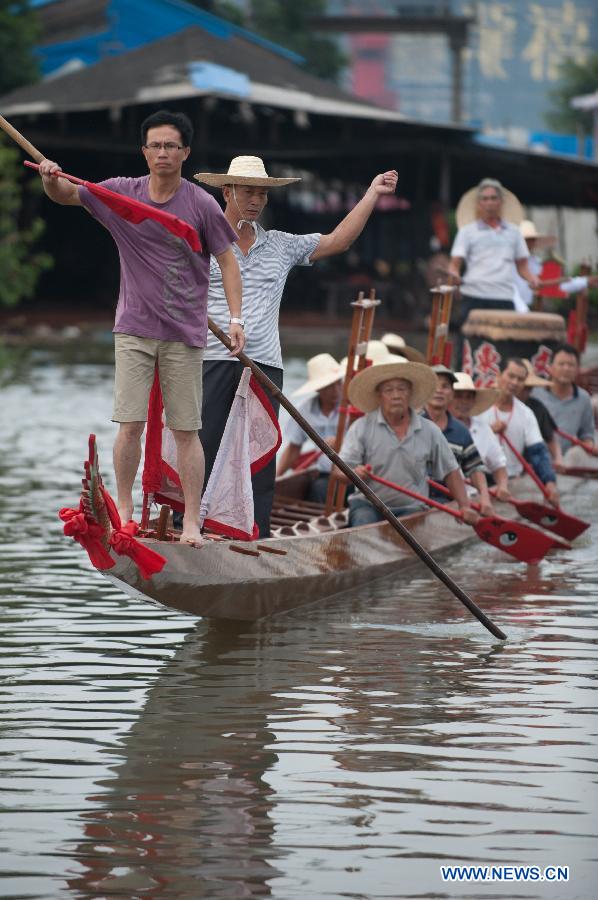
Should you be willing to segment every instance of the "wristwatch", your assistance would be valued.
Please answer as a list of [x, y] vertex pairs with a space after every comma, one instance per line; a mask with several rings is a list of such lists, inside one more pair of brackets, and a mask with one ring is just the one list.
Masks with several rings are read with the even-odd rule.
[[230, 324], [235, 324], [240, 325], [243, 329], [245, 324], [245, 323], [244, 319], [237, 317], [231, 317], [230, 320]]

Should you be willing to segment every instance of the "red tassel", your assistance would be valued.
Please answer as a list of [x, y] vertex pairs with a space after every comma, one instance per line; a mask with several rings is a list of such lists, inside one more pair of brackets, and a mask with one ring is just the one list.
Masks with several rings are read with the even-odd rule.
[[113, 532], [109, 542], [117, 554], [127, 556], [138, 566], [141, 576], [145, 579], [149, 579], [154, 574], [162, 570], [167, 561], [165, 557], [136, 540], [134, 536], [139, 530], [139, 525], [132, 520], [118, 530]]
[[64, 508], [59, 511], [59, 517], [64, 523], [64, 534], [71, 537], [85, 549], [94, 567], [100, 570], [108, 569], [116, 565], [102, 542], [104, 530], [97, 522], [86, 518], [81, 505], [78, 509]]

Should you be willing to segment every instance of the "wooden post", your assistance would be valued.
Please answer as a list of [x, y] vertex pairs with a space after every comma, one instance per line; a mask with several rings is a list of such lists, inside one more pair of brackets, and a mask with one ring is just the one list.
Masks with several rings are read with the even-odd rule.
[[432, 296], [432, 310], [431, 314], [426, 358], [429, 365], [441, 364], [450, 365], [452, 345], [448, 340], [452, 302], [452, 296], [455, 289], [454, 285], [440, 285], [431, 290]]
[[[349, 385], [355, 371], [361, 371], [366, 365], [367, 342], [370, 338], [375, 308], [381, 302], [375, 299], [375, 291], [371, 289], [369, 298], [365, 299], [363, 291], [359, 293], [357, 300], [352, 303], [353, 311], [353, 316], [348, 349], [346, 370], [343, 385], [341, 405], [335, 440], [335, 447], [339, 451], [347, 427], [350, 422], [348, 411], [349, 402], [348, 393]], [[342, 488], [343, 501], [346, 488], [338, 480], [333, 469], [330, 475], [325, 507], [325, 514], [330, 515], [334, 509], [339, 509], [337, 492]], [[356, 367], [355, 362], [356, 356], [358, 360]]]

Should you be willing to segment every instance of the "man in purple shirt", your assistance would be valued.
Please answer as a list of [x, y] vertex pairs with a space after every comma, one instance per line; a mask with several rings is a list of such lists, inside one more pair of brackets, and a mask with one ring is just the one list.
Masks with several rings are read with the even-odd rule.
[[147, 118], [141, 126], [142, 149], [150, 174], [140, 178], [113, 178], [102, 183], [105, 187], [175, 215], [198, 230], [202, 250], [195, 254], [184, 239], [175, 236], [151, 219], [135, 225], [123, 219], [88, 190], [57, 177], [61, 167], [49, 159], [39, 165], [45, 192], [56, 203], [83, 207], [108, 228], [118, 247], [121, 267], [121, 283], [115, 322], [115, 380], [113, 421], [120, 423], [114, 447], [114, 464], [117, 486], [117, 503], [122, 522], [127, 522], [133, 514], [132, 490], [141, 455], [141, 438], [145, 425], [149, 395], [157, 362], [167, 424], [176, 440], [178, 469], [185, 498], [185, 512], [181, 541], [199, 546], [202, 542], [199, 526], [199, 505], [204, 476], [204, 453], [196, 430], [201, 427], [202, 363], [207, 337], [207, 298], [211, 254], [220, 268], [231, 321], [229, 333], [235, 355], [244, 348], [241, 314], [241, 276], [231, 245], [239, 238], [226, 220], [217, 202], [206, 192], [181, 177], [182, 165], [189, 155], [193, 131], [190, 121], [184, 114], [160, 111]]

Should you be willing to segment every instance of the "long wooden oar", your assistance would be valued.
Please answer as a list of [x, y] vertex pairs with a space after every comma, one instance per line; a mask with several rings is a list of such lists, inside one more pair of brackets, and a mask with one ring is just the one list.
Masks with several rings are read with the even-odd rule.
[[[519, 523], [513, 523], [496, 516], [491, 517], [481, 517], [473, 528], [481, 539], [514, 557], [520, 561], [530, 564], [537, 564], [553, 546], [552, 540], [542, 533], [536, 532], [537, 537], [532, 548], [521, 528], [515, 527]], [[370, 478], [374, 481], [386, 486], [454, 517], [460, 521], [464, 521], [463, 513], [388, 480], [370, 473]]]
[[557, 427], [555, 430], [559, 435], [573, 444], [580, 447], [589, 455], [596, 457], [598, 457], [598, 449], [595, 447], [586, 443], [578, 438]]
[[[523, 523], [501, 517], [495, 517], [500, 519], [510, 527], [512, 531], [518, 535], [522, 542], [522, 546], [528, 548], [533, 559], [535, 552], [540, 552], [544, 544], [540, 538], [550, 541], [551, 545], [548, 549], [554, 548], [571, 550], [572, 549], [570, 544], [555, 539], [541, 533]], [[439, 492], [452, 499], [454, 499], [446, 486], [430, 478], [426, 479], [430, 485]], [[481, 512], [481, 507], [479, 503], [471, 501], [471, 505], [476, 511]], [[501, 546], [499, 549], [505, 549]]]
[[[545, 529], [570, 541], [575, 539], [589, 527], [588, 523], [567, 514], [562, 510], [533, 501], [511, 498], [507, 502], [511, 503], [523, 517]], [[493, 487], [488, 490], [492, 497], [497, 498], [497, 489]]]
[[[502, 640], [506, 639], [505, 633], [493, 623], [456, 582], [445, 572], [405, 526], [380, 499], [368, 485], [326, 442], [290, 402], [280, 390], [245, 353], [241, 352], [236, 355], [242, 364], [249, 367], [256, 378], [280, 403], [289, 413], [312, 440], [322, 451], [364, 495], [427, 566], [492, 634]], [[231, 345], [230, 338], [208, 317], [208, 325], [213, 334], [230, 350]]]
[[[315, 443], [380, 512], [403, 539], [428, 567], [494, 636], [502, 640], [506, 640], [506, 634], [488, 618], [485, 614], [473, 601], [436, 562], [402, 523], [393, 515], [391, 511], [368, 486], [338, 455], [301, 415], [280, 390], [245, 353], [241, 352], [236, 356], [242, 364], [249, 367], [257, 380], [269, 390]], [[30, 155], [39, 163], [45, 157], [11, 126], [9, 131], [6, 127], [9, 123], [2, 119], [0, 126]], [[230, 338], [208, 317], [208, 325], [213, 334], [230, 350], [231, 346]]]

